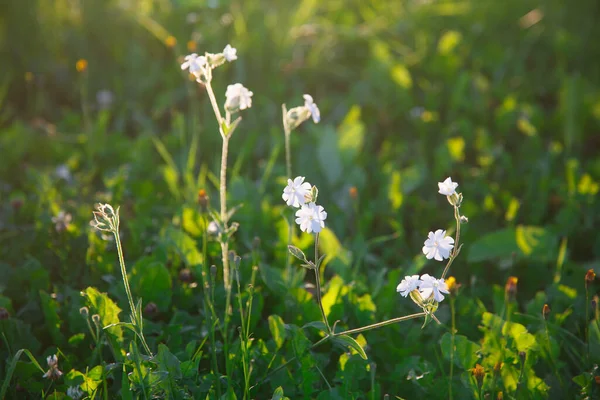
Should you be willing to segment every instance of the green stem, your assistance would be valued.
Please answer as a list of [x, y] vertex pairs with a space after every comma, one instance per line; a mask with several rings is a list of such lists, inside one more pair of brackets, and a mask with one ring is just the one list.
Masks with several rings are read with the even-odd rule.
[[454, 214], [456, 221], [457, 225], [456, 230], [456, 234], [453, 251], [451, 256], [443, 272], [441, 279], [444, 279], [451, 265], [458, 254], [460, 248], [459, 244], [460, 234], [460, 228], [461, 224], [459, 210], [458, 206], [454, 206]]
[[[285, 145], [286, 170], [287, 178], [292, 180], [291, 144], [290, 139], [291, 131], [287, 122], [287, 110], [285, 104], [282, 104], [283, 124], [284, 129]], [[292, 278], [291, 267], [291, 254], [287, 251], [286, 262], [286, 267], [285, 269], [288, 282], [291, 282]], [[291, 215], [288, 220], [288, 246], [292, 244], [294, 224], [293, 226], [293, 215]]]
[[455, 335], [456, 332], [455, 327], [455, 311], [454, 298], [451, 294], [450, 297], [451, 323], [452, 330], [451, 335], [450, 363], [449, 386], [449, 399], [452, 400], [453, 396], [452, 391], [452, 385], [454, 361], [454, 357]]
[[[221, 131], [221, 125], [223, 121], [223, 119], [221, 115], [220, 110], [218, 105], [210, 82], [206, 82], [205, 85], [211, 104], [214, 113], [218, 123], [220, 131]], [[223, 132], [220, 133], [223, 135]]]
[[138, 335], [147, 354], [152, 358], [153, 355], [149, 347], [141, 330], [139, 325], [141, 316], [138, 316], [135, 307], [127, 275], [121, 242], [119, 232], [118, 222], [113, 232], [115, 237], [121, 270], [123, 282], [128, 299], [131, 311], [133, 323], [134, 323], [137, 335]]
[[317, 299], [324, 323], [325, 323], [328, 333], [331, 333], [332, 331], [328, 322], [322, 303], [321, 291], [320, 274], [320, 263], [318, 262], [319, 258], [318, 253], [319, 239], [319, 235], [317, 232], [315, 235], [315, 260], [316, 266], [314, 270], [315, 271], [316, 289]]
[[379, 328], [388, 325], [408, 320], [425, 316], [426, 315], [425, 311], [420, 313], [412, 314], [407, 316], [399, 317], [366, 326], [359, 328], [352, 329], [345, 331], [337, 333], [332, 333], [332, 336], [336, 336], [353, 334]]

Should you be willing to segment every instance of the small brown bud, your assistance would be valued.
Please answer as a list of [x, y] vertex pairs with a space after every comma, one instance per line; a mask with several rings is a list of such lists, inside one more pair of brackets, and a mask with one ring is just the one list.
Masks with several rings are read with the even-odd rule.
[[206, 191], [204, 189], [200, 189], [198, 192], [198, 198], [197, 200], [203, 212], [206, 212], [209, 202], [209, 198]]
[[191, 270], [187, 268], [183, 268], [185, 269], [180, 270], [179, 275], [179, 280], [185, 283], [189, 283], [193, 282], [194, 278], [193, 274]]
[[9, 318], [11, 316], [6, 308], [0, 307], [0, 320], [5, 320]]
[[356, 200], [358, 197], [358, 189], [354, 186], [353, 186], [349, 188], [349, 195], [351, 199]]
[[594, 282], [596, 275], [593, 269], [589, 269], [586, 274], [585, 277], [585, 285], [586, 287], [590, 284]]
[[493, 369], [494, 375], [499, 375], [500, 372], [503, 366], [503, 363], [499, 361], [494, 365]]
[[505, 294], [511, 298], [515, 297], [517, 292], [517, 288], [518, 278], [513, 276], [510, 276], [507, 280], [505, 287]]
[[151, 317], [155, 315], [158, 311], [158, 309], [157, 305], [153, 302], [149, 302], [144, 308], [144, 314], [145, 314], [149, 317]]
[[551, 310], [548, 304], [544, 304], [542, 311], [543, 318], [547, 320], [548, 318], [548, 316], [551, 311]]
[[485, 375], [485, 371], [483, 367], [479, 364], [475, 364], [477, 365], [473, 368], [471, 370], [472, 375], [474, 376], [477, 381], [478, 386], [481, 387]]

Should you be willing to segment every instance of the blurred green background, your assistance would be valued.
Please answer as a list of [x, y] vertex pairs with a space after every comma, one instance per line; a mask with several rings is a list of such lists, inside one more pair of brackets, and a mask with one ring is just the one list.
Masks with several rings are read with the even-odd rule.
[[[234, 248], [241, 256], [251, 253], [257, 236], [268, 273], [261, 270], [262, 305], [254, 331], [257, 338], [271, 338], [265, 319], [273, 313], [298, 326], [319, 318], [314, 305], [300, 300], [301, 284], [292, 295], [279, 287], [286, 255], [287, 233], [280, 196], [286, 179], [280, 104], [301, 105], [303, 93], [311, 93], [321, 110], [321, 124], [306, 123], [292, 134], [293, 172], [318, 186], [332, 234], [322, 242], [327, 258], [326, 279], [345, 288], [331, 303], [331, 319], [355, 327], [415, 311], [394, 289], [403, 275], [424, 272], [439, 276], [442, 266], [424, 260], [420, 251], [428, 231], [453, 228], [452, 211], [435, 185], [450, 175], [464, 195], [462, 211], [470, 220], [461, 234], [465, 247], [450, 272], [463, 285], [456, 301], [458, 333], [485, 345], [482, 317], [486, 310], [504, 319], [510, 315], [533, 333], [544, 332], [540, 319], [543, 303], [551, 305], [552, 330], [547, 343], [539, 342], [530, 374], [546, 382], [546, 389], [529, 389], [527, 397], [504, 381], [505, 398], [564, 398], [597, 394], [589, 377], [600, 356], [597, 310], [589, 307], [598, 285], [583, 286], [586, 270], [599, 272], [600, 180], [600, 2], [526, 1], [336, 0], [332, 1], [52, 0], [7, 0], [0, 3], [0, 305], [8, 311], [22, 333], [0, 351], [3, 361], [18, 348], [29, 347], [40, 360], [55, 345], [76, 358], [84, 353], [81, 347], [68, 348], [66, 339], [82, 328], [72, 315], [83, 304], [77, 292], [93, 285], [126, 305], [119, 283], [115, 251], [88, 228], [94, 203], [101, 201], [121, 206], [125, 255], [130, 267], [147, 255], [162, 253], [171, 292], [167, 301], [143, 284], [132, 283], [135, 295], [159, 303], [156, 332], [166, 331], [176, 313], [197, 317], [202, 297], [177, 279], [184, 256], [172, 248], [197, 243], [201, 235], [191, 218], [199, 189], [206, 189], [216, 207], [220, 140], [206, 92], [179, 69], [184, 54], [219, 51], [228, 43], [237, 48], [239, 59], [216, 70], [213, 85], [222, 104], [226, 86], [239, 81], [254, 92], [253, 103], [230, 142], [229, 205], [244, 204], [233, 218], [241, 223]], [[438, 390], [435, 379], [447, 379], [449, 364], [439, 340], [449, 327], [421, 327], [418, 322], [365, 333], [371, 365], [349, 377], [333, 358], [327, 375], [342, 398], [383, 395], [448, 397], [446, 382]], [[328, 386], [316, 379], [312, 393], [292, 381], [282, 384], [290, 398], [314, 398]], [[503, 288], [508, 276], [518, 277], [518, 293], [511, 312]], [[456, 375], [455, 398], [471, 398], [470, 385]], [[482, 351], [478, 360], [490, 373], [497, 359]], [[55, 223], [60, 210], [72, 215], [64, 230]], [[295, 239], [298, 246], [309, 249], [310, 241], [304, 235]], [[440, 320], [449, 325], [449, 310], [442, 306]], [[49, 315], [48, 300], [60, 311]], [[219, 262], [217, 246], [212, 248], [214, 264]], [[586, 345], [558, 346], [565, 340]], [[272, 389], [258, 389], [258, 399]], [[474, 365], [456, 365], [464, 372]]]

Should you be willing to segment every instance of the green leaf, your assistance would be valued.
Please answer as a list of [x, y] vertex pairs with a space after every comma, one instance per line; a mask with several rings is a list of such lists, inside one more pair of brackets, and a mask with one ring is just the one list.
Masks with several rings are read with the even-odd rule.
[[[466, 370], [473, 367], [480, 357], [479, 357], [478, 353], [481, 349], [480, 345], [469, 340], [466, 336], [460, 335], [454, 335], [454, 350], [452, 350], [452, 336], [450, 333], [445, 333], [442, 337], [440, 342], [442, 353], [447, 360], [451, 360], [453, 356], [454, 364]], [[452, 355], [452, 351], [455, 353]]]
[[277, 349], [280, 349], [285, 341], [286, 337], [285, 325], [281, 317], [277, 315], [270, 315], [268, 319], [269, 328], [275, 342]]
[[524, 352], [537, 347], [535, 336], [527, 332], [527, 329], [522, 325], [517, 323], [511, 322], [506, 322], [502, 329], [502, 334], [510, 337], [514, 340], [516, 348], [520, 352]]
[[154, 302], [160, 311], [166, 311], [169, 307], [171, 303], [172, 293], [172, 281], [169, 272], [163, 263], [157, 261], [152, 257], [144, 257], [135, 264], [131, 271], [131, 278], [130, 280], [132, 289], [135, 294], [143, 299], [145, 303]]
[[15, 355], [11, 361], [0, 391], [0, 399], [4, 399], [13, 374], [19, 360], [24, 353], [30, 360], [38, 369], [42, 374], [46, 372], [44, 370], [33, 356], [29, 350], [25, 349], [20, 349]]
[[284, 396], [284, 392], [281, 386], [277, 387], [279, 388], [276, 388], [271, 399], [272, 400], [289, 400], [289, 398]]
[[[92, 287], [88, 287], [84, 292], [85, 295], [92, 314], [97, 314], [100, 316], [101, 326], [105, 327], [112, 324], [117, 324], [120, 322], [118, 316], [121, 310], [108, 296], [106, 293], [101, 293], [96, 289]], [[123, 333], [121, 327], [116, 325], [114, 325], [105, 330], [120, 341], [123, 337]]]
[[191, 237], [181, 230], [171, 227], [167, 228], [162, 235], [162, 241], [168, 246], [174, 246], [185, 263], [189, 266], [194, 266], [202, 263], [202, 254], [198, 249], [196, 241]]
[[552, 261], [556, 259], [556, 244], [557, 240], [556, 236], [544, 228], [531, 226], [519, 226], [515, 228], [508, 228], [496, 231], [485, 235], [476, 241], [470, 246], [467, 258], [469, 262], [477, 262], [493, 260], [499, 258], [510, 258], [515, 255], [526, 258], [529, 258], [541, 261]]
[[336, 336], [335, 335], [334, 340], [342, 345], [347, 347], [359, 354], [364, 360], [367, 360], [368, 358], [363, 348], [356, 340], [351, 337], [347, 335], [339, 335], [341, 336]]

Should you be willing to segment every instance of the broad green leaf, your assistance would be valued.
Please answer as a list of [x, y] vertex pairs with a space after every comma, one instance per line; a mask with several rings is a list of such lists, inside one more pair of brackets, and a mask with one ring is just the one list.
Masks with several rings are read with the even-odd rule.
[[358, 342], [358, 341], [347, 335], [334, 336], [334, 341], [335, 341], [347, 347], [355, 352], [360, 355], [363, 359], [367, 360], [368, 358], [362, 346]]
[[[89, 306], [91, 314], [98, 314], [100, 317], [101, 325], [104, 327], [113, 324], [117, 324], [120, 322], [118, 317], [121, 310], [105, 293], [100, 293], [96, 288], [88, 287], [84, 292]], [[121, 327], [115, 325], [105, 330], [121, 341], [123, 334]]]
[[453, 356], [454, 364], [466, 370], [473, 367], [480, 358], [478, 354], [481, 348], [480, 345], [469, 340], [466, 336], [460, 335], [455, 335], [454, 340], [454, 349], [452, 349], [452, 335], [449, 333], [445, 333], [441, 338], [440, 342], [442, 353], [447, 360], [451, 360]]
[[522, 325], [517, 323], [511, 322], [506, 322], [502, 329], [502, 334], [511, 337], [515, 342], [515, 346], [519, 352], [525, 352], [529, 350], [537, 348], [537, 344], [535, 338], [535, 336], [527, 332], [527, 329]]
[[499, 258], [509, 258], [516, 255], [541, 261], [550, 261], [556, 259], [556, 244], [557, 240], [556, 236], [545, 229], [540, 227], [526, 226], [521, 225], [514, 228], [508, 228], [493, 232], [483, 236], [472, 244], [469, 249], [468, 258], [468, 262], [478, 262], [491, 260]]
[[164, 231], [162, 238], [163, 242], [168, 246], [173, 246], [188, 266], [194, 266], [202, 263], [202, 254], [198, 249], [196, 241], [191, 237], [181, 230], [171, 227]]
[[268, 317], [269, 330], [270, 329], [272, 336], [278, 349], [280, 349], [285, 341], [286, 337], [285, 325], [281, 317], [277, 315], [272, 315]]
[[332, 278], [328, 284], [328, 289], [326, 293], [322, 298], [322, 303], [325, 314], [327, 316], [329, 315], [333, 306], [341, 300], [342, 296], [348, 292], [348, 287], [344, 285], [342, 278], [338, 274]]
[[203, 233], [203, 224], [202, 219], [200, 213], [196, 209], [189, 207], [184, 207], [182, 215], [182, 225], [184, 230], [193, 237], [200, 237]]
[[145, 303], [154, 302], [160, 311], [166, 311], [169, 307], [171, 303], [172, 291], [172, 281], [169, 272], [163, 263], [157, 261], [152, 257], [144, 257], [135, 263], [131, 271], [131, 279], [130, 279], [132, 290], [137, 297], [141, 297]]

